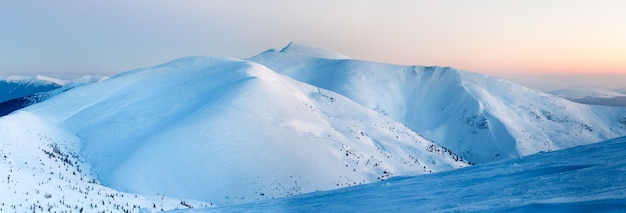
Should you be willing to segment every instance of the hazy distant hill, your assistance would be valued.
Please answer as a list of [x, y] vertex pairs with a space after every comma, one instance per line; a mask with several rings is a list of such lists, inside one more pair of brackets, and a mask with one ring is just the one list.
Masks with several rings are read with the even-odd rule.
[[570, 88], [566, 89], [562, 89], [551, 91], [549, 93], [568, 99], [572, 101], [585, 104], [596, 105], [612, 106], [619, 107], [626, 107], [626, 93], [622, 91], [618, 90], [601, 89], [585, 88]]
[[41, 76], [34, 76], [30, 77], [24, 76], [10, 76], [6, 77], [0, 77], [0, 103], [13, 99], [27, 96], [32, 95], [36, 93], [48, 91], [62, 87], [65, 83], [64, 81], [57, 79]]
[[18, 76], [0, 77], [0, 116], [6, 115], [14, 111], [45, 100], [57, 94], [61, 93], [77, 86], [106, 79], [106, 77], [94, 76], [87, 75], [73, 80], [62, 80], [38, 75], [36, 76]]

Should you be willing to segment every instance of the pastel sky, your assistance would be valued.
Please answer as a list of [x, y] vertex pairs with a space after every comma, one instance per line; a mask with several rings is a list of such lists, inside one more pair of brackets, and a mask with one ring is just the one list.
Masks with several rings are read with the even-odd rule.
[[227, 1], [205, 0], [115, 0], [101, 1], [79, 0], [28, 0], [24, 1], [0, 1], [0, 75], [6, 74], [88, 73], [110, 75], [131, 69], [159, 64], [180, 57], [194, 55], [249, 57], [270, 48], [280, 48], [293, 41], [332, 49], [358, 59], [409, 65], [439, 65], [495, 75], [556, 74], [626, 74], [626, 0], [508, 0], [504, 1], [490, 0], [339, 0], [296, 1], [292, 0], [233, 0]]

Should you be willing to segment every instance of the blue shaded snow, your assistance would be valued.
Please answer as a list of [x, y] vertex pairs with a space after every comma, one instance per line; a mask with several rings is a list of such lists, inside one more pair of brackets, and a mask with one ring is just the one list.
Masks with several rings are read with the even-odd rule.
[[501, 212], [534, 212], [539, 211], [560, 212], [626, 211], [626, 162], [623, 157], [626, 152], [626, 136], [612, 140], [548, 153], [541, 153], [517, 159], [497, 163], [481, 165], [435, 174], [393, 178], [385, 181], [335, 190], [312, 193], [294, 197], [218, 208], [189, 210], [195, 212], [209, 211], [214, 212], [239, 212], [244, 211], [269, 212], [379, 212], [392, 210], [404, 212], [453, 212], [457, 211], [468, 212], [478, 211]]

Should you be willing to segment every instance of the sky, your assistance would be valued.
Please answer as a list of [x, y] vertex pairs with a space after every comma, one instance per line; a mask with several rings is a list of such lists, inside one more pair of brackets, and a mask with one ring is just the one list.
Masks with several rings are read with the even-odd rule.
[[250, 57], [270, 48], [280, 48], [293, 41], [335, 50], [356, 59], [407, 65], [428, 65], [451, 66], [459, 69], [499, 76], [574, 75], [626, 75], [626, 1], [618, 0], [589, 1], [585, 0], [510, 0], [505, 1], [479, 0], [470, 1], [462, 0], [347, 0], [335, 1], [327, 0], [305, 1], [283, 0], [235, 0], [227, 1], [205, 0], [120, 0], [98, 1], [72, 0], [29, 0], [25, 1], [0, 1], [0, 75], [61, 74], [91, 74], [110, 75], [141, 67], [151, 66], [189, 55], [228, 56], [242, 58]]

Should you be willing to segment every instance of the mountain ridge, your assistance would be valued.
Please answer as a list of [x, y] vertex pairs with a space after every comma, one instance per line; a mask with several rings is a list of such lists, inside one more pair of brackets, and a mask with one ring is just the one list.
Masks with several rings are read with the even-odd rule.
[[[622, 108], [606, 108], [576, 104], [561, 98], [526, 88], [501, 79], [444, 67], [404, 66], [355, 60], [329, 60], [321, 58], [313, 58], [278, 52], [264, 52], [249, 59], [295, 79], [342, 94], [360, 104], [386, 115], [404, 124], [416, 132], [448, 148], [474, 163], [480, 163], [508, 159], [543, 151], [555, 150], [600, 141], [626, 134], [623, 124], [618, 120], [626, 116], [626, 111]], [[571, 140], [570, 133], [578, 140]], [[565, 129], [573, 129], [577, 131], [569, 132]]]
[[[297, 54], [299, 55], [317, 58], [333, 59], [337, 60], [346, 59], [350, 59], [350, 57], [338, 52], [332, 50], [308, 45], [291, 41], [290, 43], [279, 51], [278, 52], [293, 54]], [[268, 51], [271, 52], [273, 51]]]

